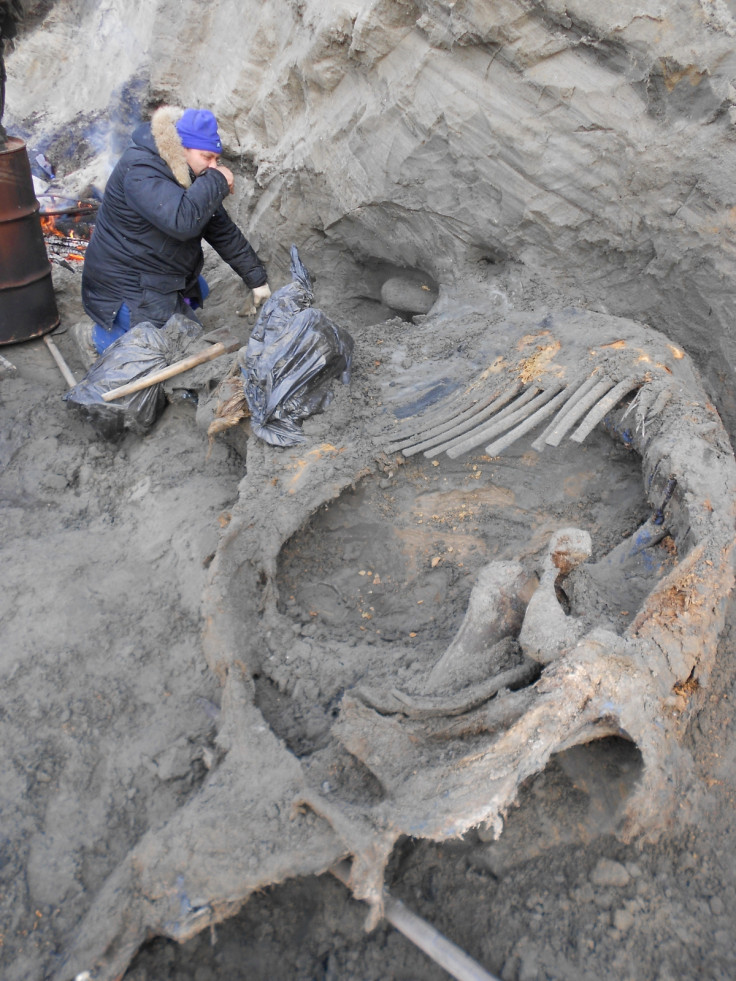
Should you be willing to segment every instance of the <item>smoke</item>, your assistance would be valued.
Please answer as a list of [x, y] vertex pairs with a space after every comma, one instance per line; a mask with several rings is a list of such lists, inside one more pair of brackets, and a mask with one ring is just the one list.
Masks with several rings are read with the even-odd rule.
[[113, 93], [108, 111], [95, 119], [83, 133], [83, 138], [97, 161], [97, 169], [103, 179], [103, 186], [95, 189], [101, 192], [111, 172], [130, 140], [131, 134], [142, 121], [149, 87], [148, 79], [137, 78], [127, 81]]
[[112, 93], [108, 109], [93, 116], [81, 115], [57, 129], [33, 128], [11, 120], [8, 124], [13, 134], [23, 139], [26, 144], [37, 193], [44, 191], [74, 198], [101, 198], [108, 178], [136, 127], [143, 121], [148, 104], [149, 83], [147, 78], [138, 77], [127, 81]]

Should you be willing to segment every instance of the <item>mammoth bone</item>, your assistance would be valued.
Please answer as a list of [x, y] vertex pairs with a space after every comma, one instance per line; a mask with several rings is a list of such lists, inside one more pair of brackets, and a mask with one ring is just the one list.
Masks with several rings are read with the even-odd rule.
[[[216, 759], [202, 785], [163, 828], [148, 832], [113, 872], [94, 901], [56, 974], [56, 981], [68, 981], [83, 971], [96, 981], [118, 978], [147, 936], [164, 935], [181, 941], [237, 912], [253, 891], [295, 876], [320, 874], [346, 859], [352, 860], [349, 884], [355, 896], [370, 903], [372, 924], [381, 916], [384, 868], [399, 836], [445, 841], [481, 825], [498, 833], [523, 781], [544, 768], [553, 754], [610, 734], [634, 741], [644, 762], [639, 783], [627, 802], [624, 836], [652, 833], [693, 794], [691, 761], [683, 742], [684, 728], [707, 686], [733, 580], [736, 466], [725, 432], [687, 356], [660, 333], [633, 322], [576, 310], [541, 317], [519, 313], [500, 324], [466, 328], [464, 349], [482, 350], [484, 361], [465, 368], [466, 380], [434, 405], [415, 412], [407, 401], [385, 408], [407, 375], [389, 366], [347, 423], [333, 425], [330, 441], [280, 450], [249, 440], [248, 466], [230, 524], [222, 535], [203, 602], [205, 654], [223, 686]], [[282, 658], [284, 691], [290, 683], [287, 661], [296, 635], [278, 600], [278, 553], [312, 516], [384, 461], [423, 453], [431, 459], [460, 456], [480, 447], [492, 458], [527, 436], [540, 467], [565, 437], [579, 444], [601, 426], [640, 457], [649, 515], [639, 528], [594, 562], [595, 541], [585, 529], [562, 525], [549, 537], [535, 567], [514, 558], [488, 562], [478, 573], [461, 628], [412, 688], [383, 679], [346, 687], [320, 751], [330, 759], [352, 761], [349, 786], [334, 775], [328, 791], [316, 756], [298, 757], [270, 727], [256, 704], [256, 676], [267, 656]], [[612, 615], [604, 601], [612, 569], [636, 600], [625, 621]], [[446, 371], [441, 346], [432, 351], [432, 315], [422, 324], [424, 350], [437, 356], [422, 367], [427, 389]], [[387, 327], [384, 351], [399, 342]]]

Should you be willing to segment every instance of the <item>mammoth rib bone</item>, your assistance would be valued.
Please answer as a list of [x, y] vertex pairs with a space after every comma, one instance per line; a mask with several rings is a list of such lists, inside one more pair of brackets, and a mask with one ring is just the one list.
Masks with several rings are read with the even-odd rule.
[[521, 383], [516, 383], [499, 395], [475, 405], [420, 434], [421, 442], [415, 443], [417, 436], [398, 445], [395, 449], [404, 450], [407, 457], [423, 451], [457, 436], [464, 434], [472, 427], [488, 419], [499, 412], [514, 398], [518, 395], [522, 388]]

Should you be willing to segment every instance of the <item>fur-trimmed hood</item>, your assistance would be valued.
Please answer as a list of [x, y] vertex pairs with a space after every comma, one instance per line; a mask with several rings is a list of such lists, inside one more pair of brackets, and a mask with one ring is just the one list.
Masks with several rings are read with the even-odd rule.
[[174, 106], [162, 106], [154, 112], [151, 121], [151, 134], [158, 153], [171, 170], [177, 182], [184, 188], [188, 188], [192, 181], [183, 146], [176, 128], [176, 124], [184, 112], [182, 108]]

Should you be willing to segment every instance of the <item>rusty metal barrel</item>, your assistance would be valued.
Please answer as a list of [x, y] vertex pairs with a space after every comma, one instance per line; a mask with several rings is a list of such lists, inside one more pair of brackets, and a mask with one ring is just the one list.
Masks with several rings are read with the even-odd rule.
[[0, 151], [0, 344], [11, 344], [43, 335], [58, 325], [59, 317], [52, 281], [51, 268], [44, 241], [39, 215], [39, 204], [35, 196], [30, 165], [24, 141], [14, 137], [9, 137]]

